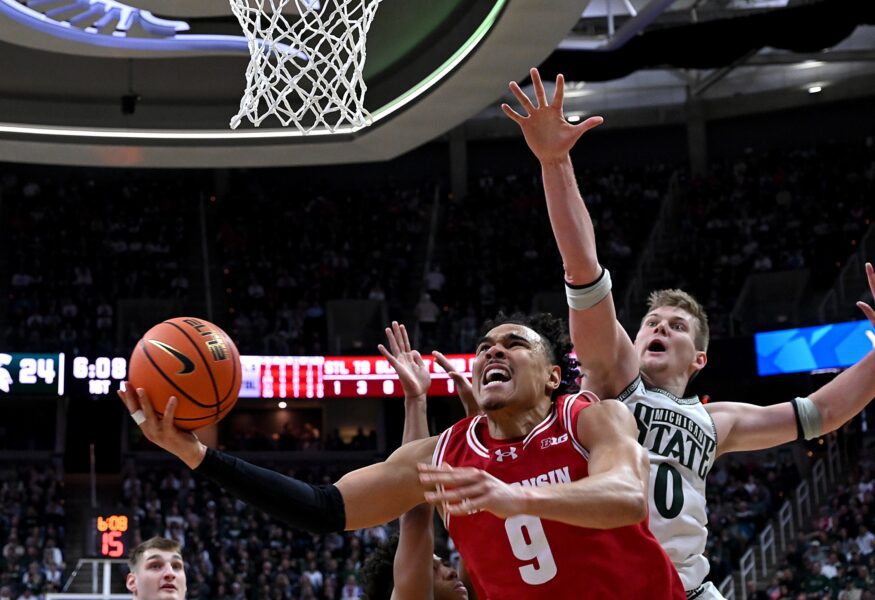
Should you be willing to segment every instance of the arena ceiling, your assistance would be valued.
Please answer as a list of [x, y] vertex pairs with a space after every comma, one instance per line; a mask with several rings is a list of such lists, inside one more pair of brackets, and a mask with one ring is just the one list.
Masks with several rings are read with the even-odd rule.
[[[246, 43], [227, 3], [196, 1], [182, 10], [156, 0], [131, 0], [155, 9], [170, 10], [175, 20], [134, 8], [126, 30], [100, 28], [102, 15], [71, 24], [86, 9], [107, 14], [119, 8], [114, 0], [0, 0], [0, 72], [4, 72], [0, 85], [0, 160], [69, 164], [153, 166], [245, 166], [352, 162], [388, 159], [432, 139], [478, 112], [504, 90], [508, 81], [525, 75], [527, 67], [544, 61], [576, 23], [586, 2], [575, 0], [440, 0], [383, 0], [368, 36], [365, 78], [369, 87], [365, 102], [376, 123], [351, 135], [301, 135], [293, 128], [282, 129], [273, 125], [229, 131], [229, 119], [237, 112], [249, 58]], [[228, 9], [224, 16], [215, 16], [221, 3]]]
[[[831, 96], [875, 93], [875, 27], [875, 3], [850, 0], [533, 0], [383, 0], [368, 37], [365, 77], [369, 87], [365, 105], [375, 117], [374, 125], [351, 133], [303, 136], [293, 128], [281, 128], [268, 119], [261, 127], [229, 130], [229, 118], [237, 112], [249, 57], [245, 40], [226, 0], [131, 0], [126, 5], [113, 0], [0, 0], [0, 161], [113, 166], [184, 167], [269, 166], [373, 161], [395, 157], [461, 124], [499, 122], [507, 128], [496, 108], [509, 80], [525, 78], [529, 65], [540, 65], [548, 76], [562, 71], [572, 83], [568, 101], [569, 113], [629, 110], [665, 119], [665, 106], [680, 108], [690, 99], [734, 99], [724, 104], [738, 110], [740, 97], [750, 97], [754, 108], [799, 103], [817, 81], [827, 87]], [[283, 12], [294, 20], [295, 2]]]

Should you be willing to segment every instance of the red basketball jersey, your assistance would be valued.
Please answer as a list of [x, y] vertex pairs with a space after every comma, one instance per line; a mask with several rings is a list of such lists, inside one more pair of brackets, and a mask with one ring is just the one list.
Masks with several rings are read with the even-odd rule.
[[[446, 525], [465, 563], [481, 600], [536, 599], [600, 600], [613, 599], [684, 600], [686, 596], [676, 571], [664, 551], [648, 529], [647, 520], [635, 525], [606, 530], [578, 527], [529, 515], [518, 515], [504, 520], [486, 511], [466, 516], [446, 516]], [[593, 400], [584, 394], [560, 397], [545, 420], [523, 438], [496, 440], [489, 435], [487, 418], [481, 415], [464, 419], [443, 432], [436, 447], [433, 463], [482, 469], [499, 479], [512, 485], [535, 486], [569, 483], [588, 476], [588, 452], [579, 443], [575, 435], [577, 419], [586, 417], [583, 411]]]

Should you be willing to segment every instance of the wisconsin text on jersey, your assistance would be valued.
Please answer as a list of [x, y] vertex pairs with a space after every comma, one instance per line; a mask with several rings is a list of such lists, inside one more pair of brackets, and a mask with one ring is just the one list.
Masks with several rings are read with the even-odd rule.
[[539, 487], [553, 484], [566, 483], [571, 483], [571, 476], [569, 472], [569, 467], [566, 466], [559, 469], [554, 469], [549, 471], [521, 481], [513, 482], [509, 485], [515, 486], [532, 487]]
[[716, 447], [716, 439], [692, 419], [680, 412], [664, 408], [658, 408], [639, 403], [634, 406], [634, 414], [639, 430], [638, 442], [655, 454], [676, 459], [678, 463], [696, 472], [703, 479], [707, 474], [713, 453]]

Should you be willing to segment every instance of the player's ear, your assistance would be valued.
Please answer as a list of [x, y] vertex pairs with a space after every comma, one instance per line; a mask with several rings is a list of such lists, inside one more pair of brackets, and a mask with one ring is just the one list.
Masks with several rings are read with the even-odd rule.
[[136, 579], [133, 573], [129, 573], [126, 578], [126, 586], [129, 591], [133, 593], [135, 597], [137, 593], [136, 584]]
[[707, 356], [706, 352], [702, 351], [697, 351], [694, 359], [692, 365], [695, 369], [694, 373], [697, 373], [705, 367], [707, 363]]
[[557, 389], [561, 383], [562, 376], [561, 373], [561, 367], [557, 365], [553, 365], [550, 367], [549, 376], [546, 385], [546, 391], [550, 396]]

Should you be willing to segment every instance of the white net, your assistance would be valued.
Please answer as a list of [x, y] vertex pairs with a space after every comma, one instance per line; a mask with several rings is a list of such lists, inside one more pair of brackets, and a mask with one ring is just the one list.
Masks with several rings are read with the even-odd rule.
[[246, 73], [246, 86], [238, 112], [231, 120], [230, 126], [236, 129], [245, 117], [257, 127], [267, 117], [275, 115], [284, 126], [294, 125], [304, 134], [316, 128], [334, 131], [345, 125], [357, 130], [371, 122], [363, 103], [367, 88], [362, 76], [366, 55], [367, 34], [381, 0], [293, 0], [295, 10], [288, 10], [289, 0], [230, 0], [231, 6], [241, 25], [248, 40], [251, 58]]

